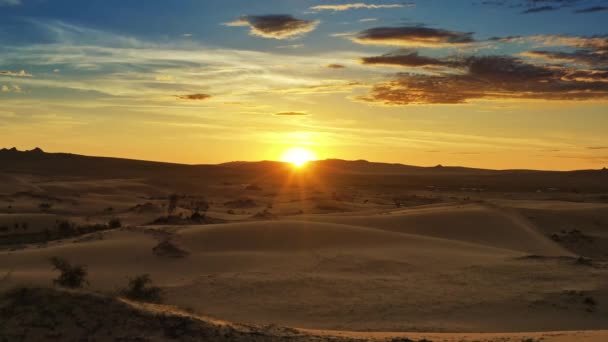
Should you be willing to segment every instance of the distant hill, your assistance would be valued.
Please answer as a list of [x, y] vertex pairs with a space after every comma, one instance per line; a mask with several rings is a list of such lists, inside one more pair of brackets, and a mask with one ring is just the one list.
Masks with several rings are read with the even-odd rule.
[[608, 191], [608, 170], [586, 170], [562, 172], [556, 171], [512, 170], [492, 170], [447, 166], [423, 167], [399, 164], [379, 163], [362, 160], [352, 161], [333, 159], [312, 162], [305, 168], [300, 171], [295, 171], [290, 164], [272, 161], [248, 162], [233, 162], [214, 165], [193, 165], [148, 161], [103, 157], [95, 157], [64, 153], [47, 153], [39, 148], [28, 151], [19, 151], [14, 148], [8, 149], [0, 149], [0, 173], [27, 174], [46, 176], [98, 178], [150, 178], [167, 182], [179, 182], [186, 183], [195, 181], [199, 184], [221, 181], [228, 182], [280, 182], [296, 174], [324, 179], [338, 186], [342, 184], [365, 184], [389, 187], [394, 186], [409, 188], [440, 188], [449, 189], [472, 188], [506, 191], [530, 190], [571, 191], [582, 190], [596, 192]]

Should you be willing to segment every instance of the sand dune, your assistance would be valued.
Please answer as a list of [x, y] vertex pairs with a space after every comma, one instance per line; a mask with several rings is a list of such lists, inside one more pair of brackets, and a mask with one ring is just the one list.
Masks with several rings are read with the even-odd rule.
[[[283, 325], [310, 328], [349, 330], [369, 329], [383, 331], [522, 331], [600, 328], [604, 326], [604, 308], [588, 315], [585, 304], [573, 302], [566, 289], [576, 289], [578, 296], [593, 296], [600, 300], [608, 295], [597, 269], [576, 265], [573, 259], [521, 259], [523, 252], [476, 243], [391, 231], [344, 224], [294, 221], [263, 221], [202, 226], [127, 229], [104, 233], [102, 238], [84, 242], [66, 241], [51, 244], [44, 248], [33, 247], [13, 252], [0, 252], [0, 270], [14, 269], [10, 282], [40, 285], [50, 284], [53, 275], [47, 260], [52, 256], [60, 256], [88, 266], [92, 290], [113, 291], [125, 285], [127, 278], [136, 274], [150, 273], [155, 281], [166, 289], [167, 302], [202, 314], [238, 322], [261, 324], [279, 323]], [[168, 237], [177, 246], [188, 252], [185, 258], [158, 257], [153, 251], [158, 242]], [[385, 216], [394, 219], [404, 215], [398, 213]], [[565, 306], [569, 309], [555, 310], [554, 305]]]
[[471, 205], [438, 205], [421, 208], [397, 210], [381, 215], [369, 215], [361, 216], [356, 214], [335, 216], [325, 215], [301, 217], [305, 220], [357, 225], [362, 226], [396, 232], [429, 236], [458, 241], [464, 241], [489, 246], [534, 254], [550, 256], [571, 256], [572, 254], [542, 234], [528, 221], [523, 217], [514, 212], [509, 212], [485, 205], [473, 204]]

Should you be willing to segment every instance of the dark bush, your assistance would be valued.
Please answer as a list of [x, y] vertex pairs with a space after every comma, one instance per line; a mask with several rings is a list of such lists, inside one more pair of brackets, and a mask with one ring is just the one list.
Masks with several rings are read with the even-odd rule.
[[143, 274], [130, 279], [129, 282], [128, 287], [121, 292], [126, 298], [137, 301], [156, 303], [160, 303], [162, 300], [162, 288], [152, 285], [152, 280], [148, 274]]
[[110, 229], [112, 229], [121, 228], [122, 226], [121, 220], [117, 218], [113, 218], [109, 221], [108, 225]]
[[60, 274], [59, 277], [52, 282], [55, 284], [63, 287], [70, 288], [80, 288], [89, 282], [86, 279], [87, 275], [87, 271], [85, 266], [77, 265], [72, 265], [64, 259], [58, 257], [54, 257], [49, 259], [55, 270], [59, 270]]

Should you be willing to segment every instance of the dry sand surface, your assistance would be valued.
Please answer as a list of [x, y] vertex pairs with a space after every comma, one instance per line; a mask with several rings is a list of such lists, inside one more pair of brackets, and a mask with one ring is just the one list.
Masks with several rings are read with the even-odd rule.
[[[493, 185], [484, 179], [485, 189], [461, 189], [461, 185], [439, 189], [409, 184], [405, 175], [402, 187], [385, 187], [372, 182], [345, 184], [329, 176], [277, 182], [266, 181], [268, 172], [255, 169], [225, 178], [188, 173], [174, 182], [163, 182], [160, 176], [122, 174], [100, 179], [98, 175], [41, 175], [18, 166], [0, 173], [0, 291], [15, 286], [42, 287], [29, 290], [22, 296], [3, 297], [0, 314], [12, 318], [0, 324], [0, 335], [21, 331], [28, 340], [78, 340], [79, 336], [118, 338], [141, 333], [142, 327], [150, 327], [143, 340], [194, 340], [201, 335], [217, 341], [260, 341], [339, 340], [365, 340], [498, 341], [608, 341], [608, 313], [608, 204], [602, 192], [508, 191], [488, 189]], [[137, 304], [113, 298], [132, 276], [147, 273], [164, 291], [164, 302], [171, 308]], [[56, 275], [47, 260], [56, 256], [88, 267], [89, 287], [77, 293], [48, 289]], [[70, 313], [82, 318], [84, 328], [64, 323], [71, 317], [58, 312], [53, 321], [28, 330], [45, 306], [92, 306], [96, 310]], [[210, 204], [206, 217], [197, 221], [186, 218], [193, 212], [191, 203], [203, 195]], [[75, 227], [104, 227], [54, 239], [54, 234], [66, 220]], [[173, 219], [156, 220], [167, 215], [169, 194], [182, 193]], [[112, 229], [104, 226], [113, 218], [120, 218], [123, 227]], [[113, 316], [99, 327], [90, 322], [96, 316]], [[123, 317], [134, 317], [112, 332], [109, 328]]]

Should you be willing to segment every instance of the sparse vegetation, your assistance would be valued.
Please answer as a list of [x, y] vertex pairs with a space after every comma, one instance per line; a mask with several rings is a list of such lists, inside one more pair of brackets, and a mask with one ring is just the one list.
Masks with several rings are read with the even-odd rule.
[[53, 283], [62, 287], [71, 288], [80, 288], [87, 284], [88, 284], [87, 277], [88, 273], [85, 266], [79, 265], [72, 265], [66, 260], [58, 257], [54, 257], [49, 260], [55, 270], [59, 271], [60, 273], [59, 277], [54, 280], [53, 279]]
[[173, 194], [169, 196], [168, 201], [167, 208], [167, 212], [168, 216], [169, 216], [173, 215], [177, 208], [179, 203], [179, 197], [177, 194]]
[[245, 197], [243, 198], [239, 198], [235, 200], [228, 201], [224, 203], [224, 206], [230, 208], [235, 209], [252, 208], [257, 206], [256, 202], [253, 199]]
[[111, 229], [115, 229], [120, 228], [122, 227], [122, 223], [120, 219], [118, 218], [112, 218], [108, 223], [108, 227]]
[[167, 238], [159, 243], [158, 245], [153, 248], [153, 252], [158, 256], [164, 257], [181, 258], [186, 257], [189, 253], [182, 249], [169, 239]]
[[52, 207], [53, 206], [52, 204], [47, 202], [44, 202], [39, 204], [39, 209], [44, 212], [45, 212], [49, 211]]
[[162, 288], [152, 285], [152, 281], [149, 274], [143, 274], [130, 279], [127, 288], [122, 291], [122, 295], [131, 300], [154, 303], [158, 303], [162, 302]]
[[262, 189], [261, 187], [255, 184], [252, 184], [248, 185], [245, 189], [249, 191], [261, 191]]

